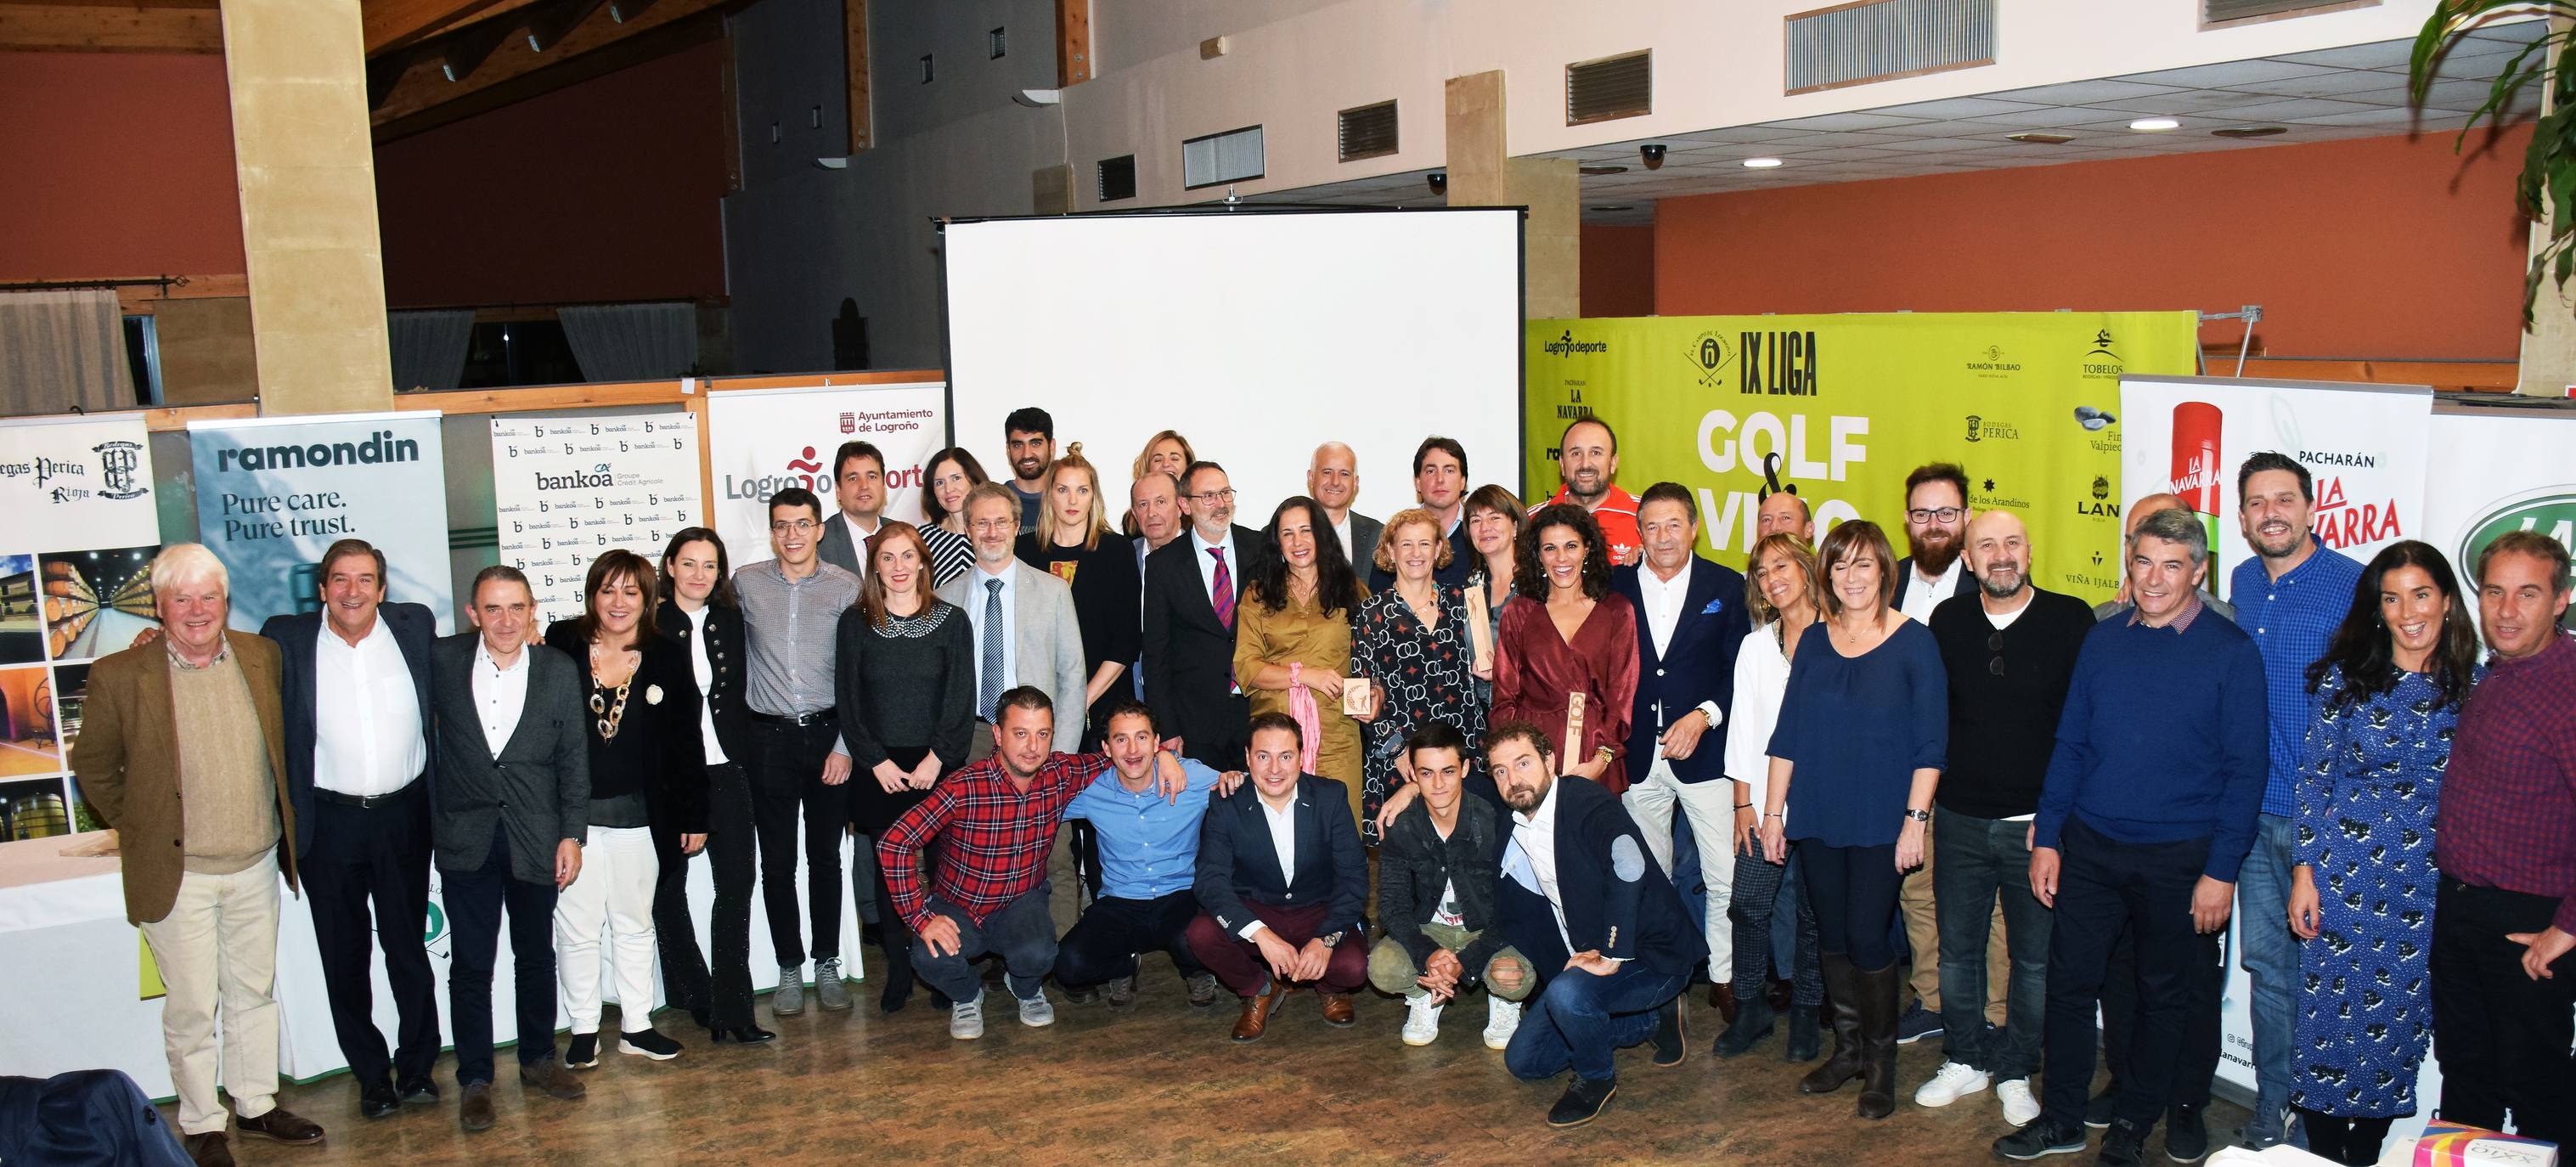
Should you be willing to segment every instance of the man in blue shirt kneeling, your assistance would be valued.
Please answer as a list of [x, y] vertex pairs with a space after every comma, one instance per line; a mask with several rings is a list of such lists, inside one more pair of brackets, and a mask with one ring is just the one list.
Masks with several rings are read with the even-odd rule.
[[1161, 748], [1156, 720], [1146, 704], [1132, 700], [1116, 703], [1104, 723], [1103, 745], [1114, 767], [1073, 799], [1063, 817], [1089, 821], [1098, 840], [1103, 879], [1101, 892], [1059, 943], [1054, 975], [1069, 994], [1102, 986], [1110, 1005], [1125, 1008], [1135, 1000], [1138, 953], [1167, 951], [1187, 984], [1191, 1005], [1202, 1008], [1215, 1001], [1216, 980], [1194, 957], [1183, 935], [1199, 908], [1193, 889], [1198, 842], [1211, 788], [1231, 791], [1241, 775], [1225, 776], [1198, 761], [1179, 759], [1188, 784], [1178, 799], [1167, 799], [1157, 791], [1153, 758]]

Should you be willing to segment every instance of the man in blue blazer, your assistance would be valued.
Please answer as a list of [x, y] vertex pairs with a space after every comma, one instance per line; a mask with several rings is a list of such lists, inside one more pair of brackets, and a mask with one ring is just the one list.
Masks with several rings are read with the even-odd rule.
[[1237, 1043], [1259, 1040], [1278, 1005], [1298, 988], [1310, 985], [1321, 995], [1324, 1020], [1337, 1027], [1350, 1026], [1356, 1017], [1351, 995], [1367, 978], [1367, 946], [1363, 939], [1363, 914], [1369, 879], [1366, 859], [1342, 782], [1300, 772], [1301, 734], [1296, 722], [1284, 714], [1267, 713], [1251, 718], [1246, 754], [1251, 782], [1213, 800], [1201, 827], [1194, 892], [1202, 910], [1185, 931], [1190, 948], [1201, 964], [1245, 1002], [1232, 1036]]
[[[270, 617], [260, 633], [281, 646], [287, 785], [295, 812], [296, 850], [338, 1043], [360, 1088], [360, 1112], [371, 1119], [391, 1115], [406, 1100], [426, 1104], [440, 1097], [429, 1073], [442, 1047], [433, 975], [424, 945], [431, 855], [429, 782], [430, 661], [436, 619], [423, 604], [385, 601], [387, 568], [381, 551], [354, 537], [333, 543], [320, 562], [322, 611]], [[373, 1019], [371, 943], [380, 943], [399, 1019], [398, 1043], [391, 1055]]]
[[1499, 836], [1497, 918], [1505, 937], [1540, 971], [1541, 988], [1505, 1052], [1506, 1068], [1524, 1080], [1547, 1079], [1571, 1067], [1574, 1079], [1548, 1116], [1551, 1127], [1579, 1126], [1597, 1117], [1616, 1091], [1615, 1050], [1653, 1039], [1656, 1065], [1678, 1066], [1688, 1052], [1681, 997], [1706, 950], [1676, 890], [1648, 857], [1640, 832], [1615, 797], [1587, 779], [1560, 776], [1545, 732], [1526, 722], [1506, 721], [1488, 728], [1485, 743], [1488, 767], [1511, 814], [1508, 831]]
[[[1622, 799], [1660, 868], [1680, 886], [1705, 886], [1703, 935], [1709, 954], [1710, 1000], [1727, 1023], [1734, 1023], [1738, 1007], [1732, 984], [1732, 926], [1729, 919], [1736, 839], [1753, 830], [1756, 810], [1723, 771], [1726, 738], [1725, 711], [1731, 706], [1737, 654], [1749, 629], [1742, 574], [1693, 554], [1701, 532], [1696, 503], [1686, 487], [1661, 481], [1640, 494], [1637, 513], [1644, 563], [1612, 570], [1612, 587], [1636, 608], [1639, 669], [1626, 756], [1652, 761], [1641, 780], [1632, 782]], [[1696, 857], [1677, 856], [1673, 822], [1677, 806], [1687, 819]]]

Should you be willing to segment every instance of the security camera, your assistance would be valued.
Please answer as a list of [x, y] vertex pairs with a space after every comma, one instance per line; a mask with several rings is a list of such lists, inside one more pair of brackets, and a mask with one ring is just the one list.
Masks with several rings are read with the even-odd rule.
[[1667, 148], [1664, 144], [1645, 144], [1640, 147], [1641, 158], [1646, 170], [1659, 170], [1665, 160]]
[[1436, 171], [1427, 175], [1426, 180], [1430, 192], [1435, 196], [1444, 196], [1449, 182], [1445, 172]]

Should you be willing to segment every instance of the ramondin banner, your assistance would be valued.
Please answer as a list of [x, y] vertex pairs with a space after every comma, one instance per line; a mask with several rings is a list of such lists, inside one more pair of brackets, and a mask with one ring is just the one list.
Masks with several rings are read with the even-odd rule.
[[332, 542], [349, 537], [365, 538], [386, 557], [388, 598], [427, 604], [444, 634], [454, 625], [440, 415], [432, 410], [393, 413], [190, 423], [189, 429], [201, 540], [225, 564], [231, 579], [231, 627], [256, 632], [271, 615], [320, 610], [319, 559]]

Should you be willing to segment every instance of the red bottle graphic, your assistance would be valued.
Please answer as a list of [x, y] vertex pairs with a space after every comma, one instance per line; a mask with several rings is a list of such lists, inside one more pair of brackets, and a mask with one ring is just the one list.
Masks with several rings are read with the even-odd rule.
[[[2213, 560], [2218, 546], [2220, 508], [2222, 412], [2215, 404], [2188, 400], [2177, 405], [2173, 411], [2170, 471], [2171, 489], [2202, 521]], [[2216, 595], [2219, 575], [2213, 562], [2204, 579], [2204, 588]]]

